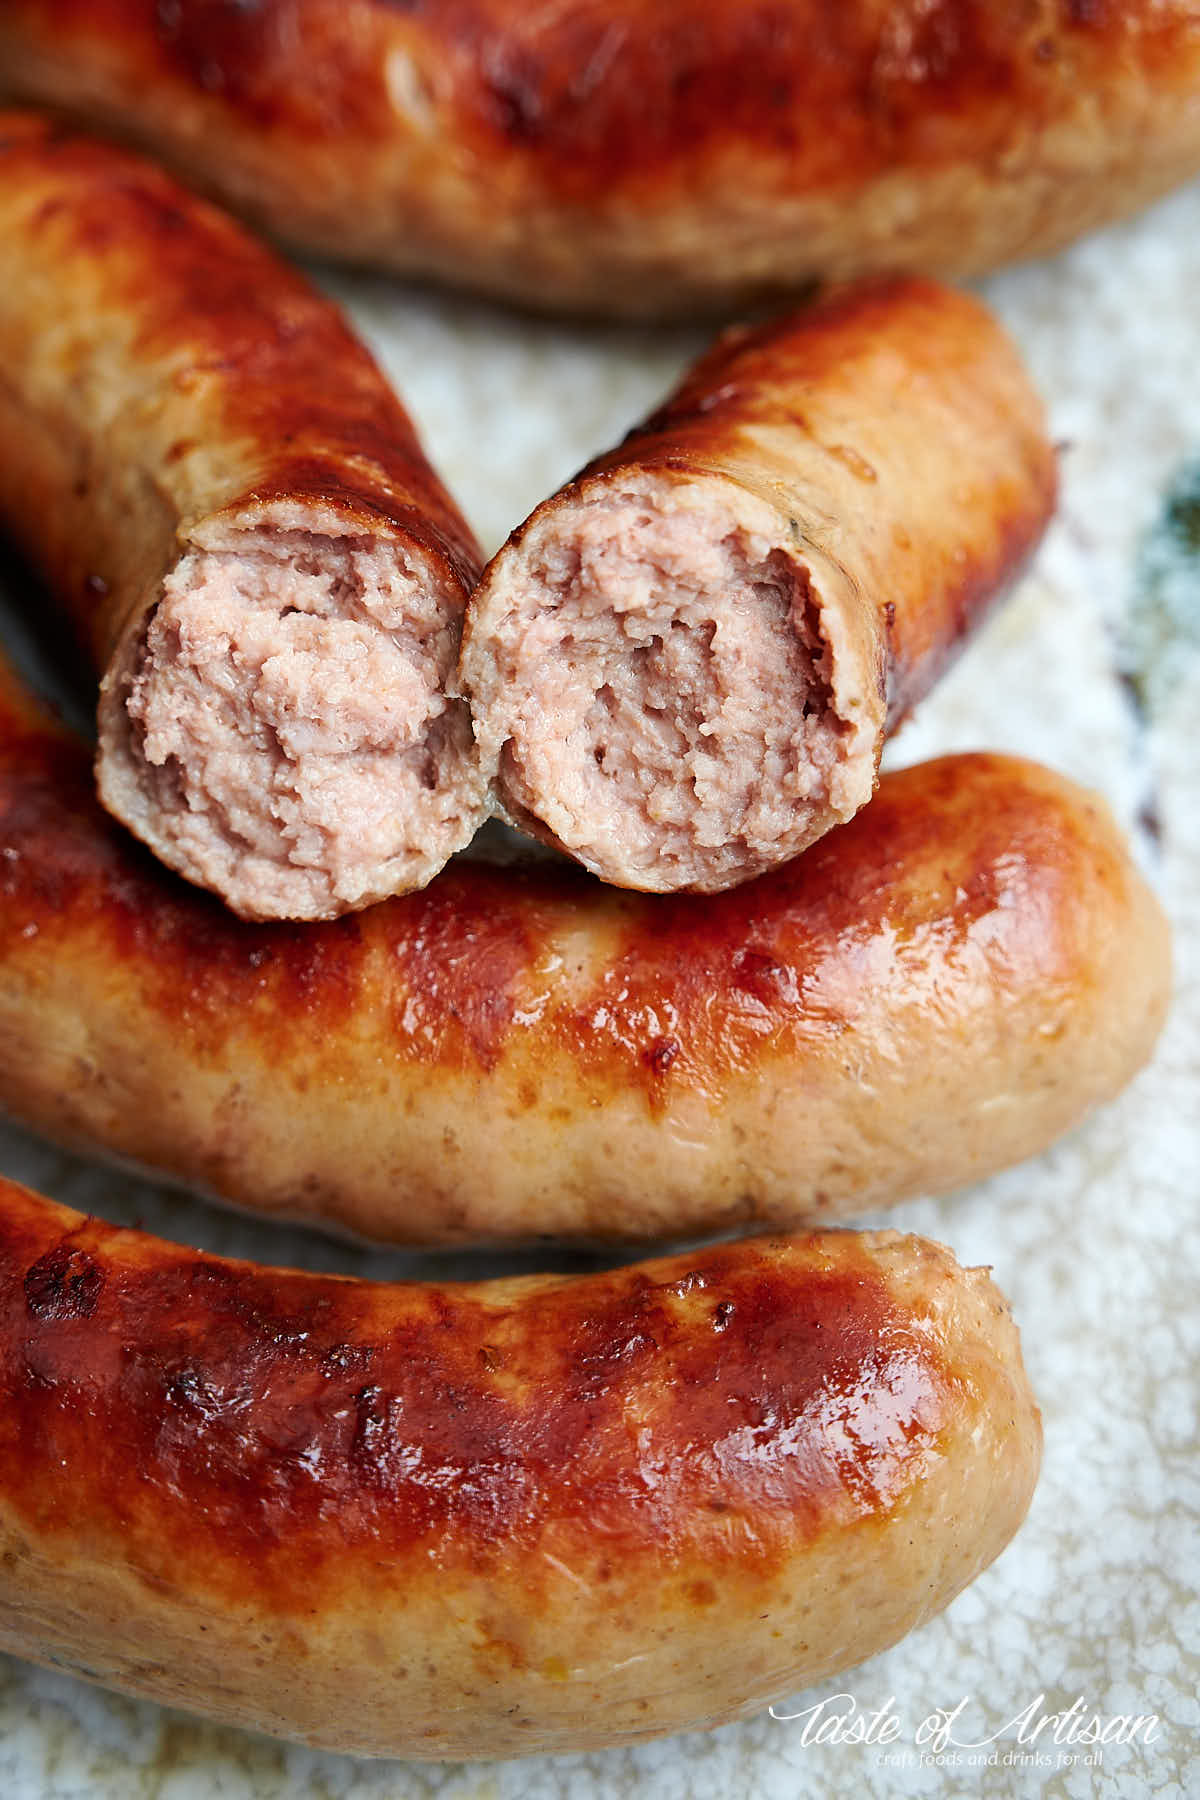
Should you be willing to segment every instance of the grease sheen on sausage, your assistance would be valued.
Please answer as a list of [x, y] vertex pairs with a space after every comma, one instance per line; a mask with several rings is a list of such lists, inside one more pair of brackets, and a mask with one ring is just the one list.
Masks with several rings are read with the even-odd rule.
[[0, 115], [0, 515], [60, 595], [101, 671], [99, 786], [106, 805], [171, 865], [248, 916], [325, 917], [423, 883], [475, 833], [486, 801], [467, 708], [444, 693], [480, 554], [381, 373], [331, 305], [243, 230], [139, 159], [21, 114]]
[[0, 688], [0, 1106], [38, 1130], [78, 1148], [118, 1155], [242, 1205], [403, 1244], [574, 1238], [653, 1239], [747, 1225], [830, 1219], [916, 1193], [947, 1191], [1036, 1152], [1121, 1088], [1148, 1055], [1165, 1011], [1169, 978], [1167, 925], [1100, 801], [1036, 764], [994, 755], [952, 757], [884, 777], [870, 806], [786, 867], [720, 896], [638, 896], [605, 887], [566, 861], [507, 868], [459, 859], [425, 890], [319, 926], [246, 924], [148, 859], [95, 803], [86, 754], [7, 680]]
[[1004, 1547], [1025, 1514], [1038, 1469], [1041, 1431], [1008, 1309], [983, 1270], [962, 1271], [939, 1245], [889, 1232], [750, 1241], [589, 1277], [536, 1276], [457, 1286], [381, 1285], [222, 1260], [91, 1220], [0, 1182], [0, 1648], [211, 1717], [342, 1751], [441, 1759], [595, 1748], [729, 1720], [864, 1659], [938, 1611]]
[[931, 686], [969, 632], [1024, 564], [1053, 511], [1057, 474], [1040, 402], [1007, 335], [978, 301], [925, 280], [894, 278], [835, 292], [798, 314], [726, 334], [655, 414], [534, 512], [493, 560], [469, 603], [457, 684], [470, 699], [485, 768], [513, 822], [570, 854], [603, 879], [636, 889], [719, 891], [789, 858], [865, 804], [875, 784], [884, 735]]
[[443, 278], [538, 305], [623, 314], [679, 313], [794, 289], [806, 280], [894, 268], [962, 275], [1046, 252], [1144, 204], [1200, 167], [1200, 15], [1193, 0], [666, 0], [567, 0], [548, 8], [510, 0], [256, 0], [8, 0], [0, 10], [0, 86], [129, 136], [287, 241], [326, 254]]

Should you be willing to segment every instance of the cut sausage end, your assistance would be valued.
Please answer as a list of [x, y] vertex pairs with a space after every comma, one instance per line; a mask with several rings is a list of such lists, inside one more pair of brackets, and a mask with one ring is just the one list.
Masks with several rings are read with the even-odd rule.
[[788, 520], [733, 484], [714, 477], [675, 482], [656, 476], [633, 476], [585, 489], [541, 516], [495, 560], [477, 600], [460, 678], [473, 699], [481, 747], [513, 821], [558, 844], [604, 880], [648, 891], [725, 889], [793, 855], [865, 802], [873, 787], [876, 759], [871, 683], [836, 627]]
[[101, 698], [99, 780], [103, 802], [177, 872], [217, 892], [244, 917], [327, 918], [425, 883], [472, 835], [481, 818], [484, 788], [466, 706], [444, 692], [457, 651], [461, 592], [434, 565], [423, 566], [393, 542], [303, 530], [229, 531], [209, 547], [190, 549], [167, 575], [158, 602], [116, 663]]

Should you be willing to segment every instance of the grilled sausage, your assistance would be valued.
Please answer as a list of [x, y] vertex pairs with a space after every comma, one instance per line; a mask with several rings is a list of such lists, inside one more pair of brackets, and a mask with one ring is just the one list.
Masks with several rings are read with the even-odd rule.
[[443, 690], [457, 651], [463, 608], [481, 560], [468, 530], [424, 458], [408, 419], [373, 362], [329, 303], [244, 232], [145, 162], [21, 114], [0, 115], [0, 439], [0, 514], [63, 598], [103, 678], [98, 779], [105, 804], [171, 865], [249, 917], [325, 917], [423, 883], [475, 832], [486, 802], [467, 709]]
[[1040, 1426], [1007, 1307], [983, 1270], [962, 1271], [939, 1245], [893, 1233], [835, 1233], [742, 1243], [583, 1278], [536, 1276], [456, 1286], [382, 1285], [226, 1261], [97, 1222], [0, 1182], [0, 1648], [216, 1718], [342, 1751], [441, 1759], [594, 1748], [724, 1722], [864, 1659], [938, 1611], [1002, 1549], [1025, 1515], [1039, 1464]]
[[920, 279], [864, 283], [764, 328], [729, 332], [652, 418], [536, 510], [493, 561], [469, 604], [458, 683], [471, 702], [485, 767], [510, 818], [608, 881], [646, 891], [721, 890], [788, 858], [864, 805], [874, 787], [884, 735], [927, 689], [1037, 543], [1054, 506], [1056, 469], [1039, 401], [1007, 336], [977, 301]]
[[1008, 260], [1043, 254], [1146, 203], [1200, 167], [1200, 41], [1195, 0], [790, 0], [567, 0], [546, 8], [508, 0], [255, 0], [6, 0], [0, 11], [0, 86], [131, 137], [280, 237], [309, 250], [455, 281], [535, 305], [620, 314], [684, 313], [789, 291], [814, 276], [842, 278], [881, 268], [975, 274]]
[[147, 859], [96, 805], [86, 755], [8, 682], [0, 686], [0, 1105], [36, 1129], [87, 1152], [109, 1152], [262, 1212], [312, 1219], [363, 1237], [419, 1244], [563, 1237], [644, 1240], [735, 1226], [829, 1219], [919, 1192], [947, 1191], [1037, 1151], [1124, 1085], [1148, 1054], [1163, 1016], [1168, 982], [1167, 927], [1100, 802], [1035, 764], [993, 755], [951, 757], [884, 778], [871, 805], [791, 864], [723, 896], [639, 897], [606, 887], [559, 859], [510, 868], [459, 859], [424, 891], [321, 926], [245, 924]]

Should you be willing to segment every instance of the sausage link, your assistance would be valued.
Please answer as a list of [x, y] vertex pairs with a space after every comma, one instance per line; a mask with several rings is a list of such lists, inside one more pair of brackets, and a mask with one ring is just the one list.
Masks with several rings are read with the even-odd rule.
[[871, 797], [885, 734], [926, 691], [1032, 552], [1053, 510], [1057, 473], [1040, 402], [1006, 333], [976, 300], [921, 279], [895, 278], [836, 292], [796, 316], [726, 333], [659, 411], [533, 513], [489, 566], [468, 607], [457, 685], [470, 699], [485, 767], [510, 818], [610, 882], [648, 891], [720, 891], [793, 856]]
[[961, 1270], [939, 1245], [889, 1232], [754, 1240], [583, 1278], [538, 1276], [462, 1285], [383, 1285], [227, 1261], [109, 1226], [0, 1182], [0, 1648], [227, 1722], [354, 1754], [468, 1759], [603, 1747], [730, 1720], [871, 1656], [938, 1611], [1002, 1550], [1024, 1516], [1037, 1474], [1042, 1436], [1008, 1309], [984, 1270]]
[[994, 755], [954, 756], [884, 777], [870, 805], [791, 864], [721, 896], [637, 896], [606, 887], [559, 859], [511, 867], [458, 859], [426, 890], [320, 926], [246, 924], [148, 859], [95, 803], [86, 755], [8, 679], [0, 684], [0, 1106], [53, 1139], [136, 1162], [243, 1206], [403, 1244], [562, 1238], [649, 1240], [752, 1224], [823, 1221], [917, 1193], [947, 1191], [1036, 1152], [1125, 1084], [1149, 1053], [1164, 1014], [1169, 978], [1168, 928], [1100, 801], [1033, 763]]
[[624, 315], [684, 314], [789, 292], [808, 280], [898, 269], [963, 276], [1050, 251], [1145, 204], [1200, 167], [1200, 23], [1195, 0], [788, 0], [560, 0], [549, 8], [511, 0], [255, 0], [6, 0], [0, 11], [0, 87], [131, 137], [282, 239], [312, 251], [446, 279], [535, 305]]
[[98, 781], [105, 804], [172, 866], [250, 917], [325, 917], [423, 883], [472, 836], [486, 808], [467, 707], [444, 692], [457, 651], [464, 605], [482, 561], [466, 526], [425, 459], [407, 417], [372, 360], [327, 301], [238, 227], [147, 163], [24, 114], [0, 113], [0, 515], [67, 605], [88, 653], [102, 671]]

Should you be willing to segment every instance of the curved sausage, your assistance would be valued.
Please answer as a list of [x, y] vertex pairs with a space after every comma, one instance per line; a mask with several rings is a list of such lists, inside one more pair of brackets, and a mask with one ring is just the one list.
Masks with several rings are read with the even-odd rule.
[[555, 1238], [644, 1239], [843, 1215], [917, 1193], [947, 1191], [1037, 1151], [1122, 1087], [1149, 1053], [1164, 1014], [1170, 973], [1166, 924], [1100, 801], [1033, 763], [992, 755], [952, 757], [884, 777], [870, 806], [789, 865], [723, 896], [639, 897], [604, 887], [565, 861], [505, 868], [460, 859], [424, 891], [321, 926], [247, 925], [149, 860], [97, 807], [85, 755], [8, 681], [0, 684], [0, 1105], [50, 1138], [137, 1162], [254, 1210], [309, 1219], [366, 1237], [415, 1244]]
[[227, 1261], [97, 1222], [0, 1182], [0, 1648], [225, 1721], [353, 1753], [459, 1759], [594, 1748], [726, 1721], [865, 1659], [938, 1611], [1002, 1550], [1025, 1514], [1039, 1467], [1041, 1428], [1007, 1306], [982, 1269], [963, 1271], [939, 1245], [889, 1232], [750, 1241], [584, 1278], [538, 1276], [454, 1286], [382, 1285]]
[[1035, 547], [1053, 510], [1057, 474], [1041, 406], [1011, 342], [978, 301], [911, 277], [860, 285], [764, 327], [729, 331], [647, 422], [537, 509], [492, 562], [468, 607], [457, 686], [470, 700], [485, 768], [509, 817], [612, 883], [650, 891], [720, 891], [789, 858], [864, 805], [874, 788], [884, 735], [925, 692]]
[[964, 275], [1049, 251], [1150, 201], [1200, 167], [1200, 30], [1193, 0], [746, 0], [562, 0], [549, 8], [508, 0], [255, 0], [7, 0], [0, 12], [0, 87], [129, 136], [281, 238], [309, 250], [462, 283], [534, 305], [616, 314], [686, 314], [792, 291], [812, 277], [841, 278], [886, 268]]
[[104, 803], [169, 864], [249, 917], [326, 917], [424, 883], [474, 832], [484, 813], [484, 788], [466, 706], [445, 696], [466, 598], [481, 563], [470, 533], [424, 458], [408, 419], [379, 371], [330, 304], [235, 225], [141, 160], [21, 114], [0, 114], [0, 438], [0, 515], [62, 598], [103, 678], [98, 779]]

